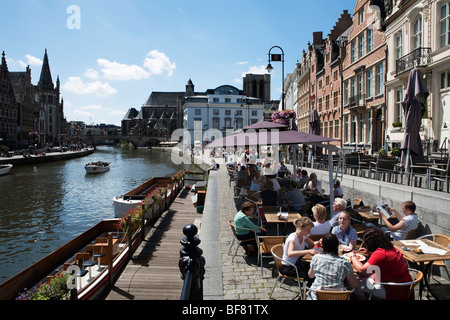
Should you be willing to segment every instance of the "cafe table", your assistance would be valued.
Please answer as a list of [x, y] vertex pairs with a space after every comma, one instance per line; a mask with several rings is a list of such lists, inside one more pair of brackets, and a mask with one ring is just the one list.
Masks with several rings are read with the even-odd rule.
[[[405, 259], [416, 264], [421, 272], [423, 272], [423, 279], [419, 285], [419, 299], [422, 300], [422, 292], [425, 284], [428, 291], [435, 299], [440, 299], [433, 292], [428, 281], [428, 273], [432, 272], [432, 266], [435, 261], [439, 261], [450, 260], [450, 249], [447, 248], [428, 239], [421, 239], [419, 240], [407, 240], [393, 241], [394, 246], [402, 253]], [[420, 249], [421, 253], [414, 251], [414, 249]]]
[[300, 217], [302, 216], [298, 213], [290, 212], [282, 212], [283, 214], [287, 214], [285, 218], [284, 218], [277, 212], [264, 212], [264, 213], [266, 219], [266, 223], [273, 223], [277, 224], [277, 235], [279, 235], [279, 228], [280, 224], [284, 224], [284, 231], [288, 223], [292, 224], [296, 219], [302, 218]]
[[377, 220], [380, 225], [382, 221], [381, 218], [380, 213], [376, 211], [374, 211], [369, 207], [362, 207], [364, 208], [352, 209], [356, 212], [364, 218], [364, 219], [369, 220]]

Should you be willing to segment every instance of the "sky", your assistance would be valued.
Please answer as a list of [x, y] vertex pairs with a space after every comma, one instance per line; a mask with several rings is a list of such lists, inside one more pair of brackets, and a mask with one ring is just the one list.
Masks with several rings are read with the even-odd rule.
[[[345, 9], [353, 16], [356, 0], [226, 0], [90, 0], [86, 1], [67, 0], [1, 0], [0, 38], [0, 51], [5, 51], [9, 71], [25, 71], [27, 65], [31, 67], [33, 84], [38, 85], [44, 54], [47, 49], [54, 84], [59, 75], [61, 86], [61, 95], [64, 100], [64, 111], [67, 121], [83, 121], [88, 124], [102, 123], [119, 125], [130, 108], [140, 109], [152, 92], [183, 92], [189, 79], [195, 84], [195, 91], [202, 92], [224, 85], [232, 85], [242, 90], [242, 77], [247, 73], [264, 74], [269, 51], [274, 46], [280, 46], [285, 54], [285, 75], [294, 71], [296, 62], [301, 60], [302, 52], [312, 40], [313, 32], [322, 31], [325, 39]], [[274, 101], [280, 99], [282, 83], [281, 62], [271, 62], [274, 68], [272, 72], [271, 97]], [[270, 53], [281, 53], [275, 47]]]

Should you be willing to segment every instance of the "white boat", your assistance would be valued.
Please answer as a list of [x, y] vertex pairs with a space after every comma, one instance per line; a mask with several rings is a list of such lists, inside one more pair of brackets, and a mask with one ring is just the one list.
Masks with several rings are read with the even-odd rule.
[[102, 173], [110, 170], [110, 163], [106, 162], [99, 161], [97, 162], [93, 162], [85, 165], [85, 169], [88, 174]]
[[1, 164], [0, 167], [0, 176], [3, 175], [4, 175], [8, 174], [11, 169], [14, 166], [11, 164]]

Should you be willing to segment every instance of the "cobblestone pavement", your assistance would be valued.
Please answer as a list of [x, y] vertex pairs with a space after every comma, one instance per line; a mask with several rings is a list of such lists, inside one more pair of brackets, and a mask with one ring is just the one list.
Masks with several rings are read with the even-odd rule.
[[[219, 193], [218, 202], [220, 218], [220, 241], [223, 275], [223, 298], [226, 300], [268, 300], [272, 289], [276, 280], [276, 273], [273, 261], [272, 259], [264, 259], [263, 277], [261, 277], [261, 267], [257, 263], [257, 256], [248, 257], [244, 255], [244, 250], [240, 246], [233, 263], [231, 255], [228, 255], [230, 245], [233, 240], [233, 235], [231, 230], [227, 223], [228, 220], [232, 220], [237, 211], [234, 200], [234, 187], [229, 185], [229, 179], [226, 170], [221, 168], [217, 173], [218, 188]], [[286, 280], [281, 289], [278, 284], [271, 299], [287, 300], [296, 298], [298, 295], [298, 285], [294, 284], [291, 287]], [[236, 242], [231, 252], [233, 254], [236, 247]]]

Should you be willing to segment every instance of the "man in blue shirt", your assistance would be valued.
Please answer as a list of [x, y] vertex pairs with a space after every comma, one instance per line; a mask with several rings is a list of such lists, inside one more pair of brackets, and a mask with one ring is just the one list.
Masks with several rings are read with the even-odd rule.
[[300, 189], [297, 188], [297, 184], [296, 182], [291, 180], [290, 183], [289, 188], [281, 191], [281, 198], [282, 200], [287, 199], [289, 199], [291, 203], [290, 202], [290, 207], [293, 207], [297, 212], [302, 213], [305, 204], [305, 200], [302, 193]]

